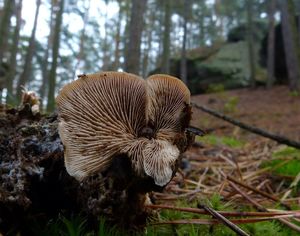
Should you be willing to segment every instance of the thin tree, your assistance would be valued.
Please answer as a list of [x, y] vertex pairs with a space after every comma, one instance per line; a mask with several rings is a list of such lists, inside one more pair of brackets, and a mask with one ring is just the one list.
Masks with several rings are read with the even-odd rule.
[[102, 48], [103, 56], [102, 62], [103, 62], [102, 66], [102, 70], [105, 71], [109, 69], [110, 59], [109, 48], [110, 50], [109, 38], [109, 34], [108, 10], [108, 0], [105, 0], [106, 7], [104, 17], [104, 36]]
[[49, 112], [53, 111], [55, 106], [55, 95], [56, 75], [56, 71], [58, 62], [60, 43], [60, 36], [61, 32], [62, 20], [64, 9], [64, 0], [60, 0], [59, 4], [59, 8], [56, 14], [55, 21], [54, 33], [53, 38], [53, 45], [52, 60], [51, 67], [49, 75], [49, 80], [48, 78], [49, 84], [48, 96], [47, 111]]
[[286, 1], [279, 1], [280, 12], [281, 12], [282, 31], [286, 60], [286, 64], [288, 73], [289, 83], [289, 87], [291, 91], [300, 91], [300, 83], [299, 59], [298, 55], [299, 51], [297, 36], [296, 26], [294, 16], [292, 13], [292, 0], [288, 0]]
[[[298, 17], [297, 16], [298, 19], [298, 23], [297, 21], [298, 29], [298, 33], [300, 34], [300, 1], [295, 1], [297, 11], [298, 15], [297, 13]], [[300, 36], [299, 37], [299, 45], [300, 43]]]
[[7, 90], [6, 103], [9, 104], [13, 103], [15, 101], [13, 95], [13, 84], [16, 73], [16, 68], [17, 62], [16, 58], [17, 58], [18, 49], [20, 36], [20, 31], [22, 20], [22, 15], [21, 17], [22, 9], [22, 0], [19, 0], [16, 5], [15, 11], [16, 19], [16, 25], [14, 29], [13, 38], [11, 47], [10, 52], [11, 52], [9, 65], [10, 65], [7, 77], [6, 78], [6, 86]]
[[180, 71], [180, 77], [182, 81], [186, 84], [188, 84], [187, 77], [187, 67], [186, 50], [187, 32], [188, 17], [189, 11], [188, 13], [189, 7], [189, 0], [184, 0], [184, 4], [183, 21], [183, 31], [182, 48], [181, 52]]
[[17, 98], [19, 99], [21, 98], [22, 90], [22, 86], [25, 86], [31, 75], [32, 67], [32, 61], [34, 53], [35, 47], [35, 38], [38, 20], [39, 11], [41, 3], [41, 0], [37, 0], [36, 3], [36, 9], [35, 13], [34, 22], [31, 34], [29, 41], [29, 45], [28, 45], [26, 54], [25, 59], [24, 68], [23, 66], [23, 71], [21, 74], [17, 84]]
[[[130, 27], [130, 19], [131, 7], [132, 5], [131, 0], [124, 0], [125, 4], [124, 8], [125, 14], [125, 21], [126, 23], [124, 31], [124, 35], [123, 40], [124, 48], [123, 53], [125, 58], [126, 50], [127, 50], [126, 48], [129, 42], [129, 38], [130, 32], [129, 33]], [[123, 66], [125, 69], [125, 62]]]
[[256, 73], [255, 59], [254, 46], [254, 39], [253, 34], [254, 36], [253, 23], [253, 0], [246, 0], [247, 16], [247, 28], [248, 48], [249, 58], [250, 78], [250, 85], [253, 89], [256, 85], [256, 79], [255, 81]]
[[162, 10], [161, 12], [161, 6], [160, 8], [159, 4], [155, 4], [157, 5], [155, 9], [156, 11], [156, 22], [154, 22], [154, 30], [156, 34], [158, 37], [158, 44], [157, 55], [156, 60], [155, 67], [161, 67], [162, 65], [162, 56], [161, 56], [163, 53], [163, 41], [164, 29], [165, 28], [161, 27], [161, 22], [164, 22], [164, 15]]
[[171, 0], [165, 0], [164, 3], [164, 24], [163, 41], [163, 45], [162, 62], [161, 69], [162, 67], [162, 72], [168, 74], [170, 73], [170, 43], [171, 23]]
[[199, 26], [199, 41], [200, 47], [204, 47], [205, 45], [205, 9], [206, 7], [205, 2], [204, 0], [200, 0], [199, 5], [200, 10], [199, 21], [198, 20]]
[[54, 8], [57, 7], [57, 1], [53, 0], [51, 0], [50, 18], [49, 23], [49, 34], [47, 39], [47, 43], [48, 47], [45, 50], [44, 60], [43, 60], [41, 68], [42, 70], [42, 82], [39, 89], [39, 92], [41, 100], [44, 101], [44, 100], [46, 96], [48, 87], [48, 83], [47, 79], [49, 78], [49, 58], [51, 54], [53, 45], [53, 41], [54, 23]]
[[117, 1], [119, 5], [119, 9], [117, 22], [116, 27], [115, 44], [114, 59], [113, 66], [113, 70], [118, 70], [120, 65], [120, 52], [121, 34], [121, 25], [123, 18], [124, 7], [122, 6], [122, 2], [121, 0], [117, 0]]
[[0, 28], [0, 66], [2, 63], [4, 55], [7, 50], [7, 44], [9, 35], [10, 25], [10, 20], [13, 13], [13, 9], [15, 4], [15, 1], [13, 0], [6, 0], [4, 3], [3, 12], [1, 17]]
[[154, 24], [156, 13], [155, 11], [149, 11], [148, 16], [147, 15], [148, 20], [144, 31], [144, 40], [145, 38], [144, 46], [142, 64], [142, 75], [144, 78], [147, 77], [148, 72], [149, 60], [149, 55], [152, 49], [152, 40], [153, 34], [152, 25]]
[[[217, 27], [218, 31], [217, 37], [217, 41], [223, 41], [223, 35], [224, 21], [224, 17], [222, 15], [222, 1], [220, 0], [215, 0], [214, 8], [216, 17], [218, 19], [219, 23]], [[247, 1], [249, 0], [245, 0]]]
[[0, 74], [2, 75], [0, 78], [0, 104], [2, 100], [2, 92], [5, 85], [5, 75], [7, 71], [7, 63], [4, 64], [4, 55], [6, 54], [8, 46], [7, 42], [9, 37], [10, 27], [11, 24], [10, 21], [12, 15], [15, 2], [14, 0], [6, 0], [4, 3], [3, 12], [0, 21]]
[[141, 46], [141, 40], [144, 23], [143, 18], [144, 13], [146, 9], [146, 6], [147, 0], [132, 0], [131, 13], [130, 21], [129, 26], [129, 39], [125, 46], [125, 71], [130, 72], [135, 74], [139, 74], [140, 70]]
[[268, 14], [269, 22], [268, 41], [268, 48], [267, 69], [268, 73], [267, 88], [270, 89], [275, 81], [274, 74], [275, 51], [275, 26], [274, 11], [275, 13], [275, 0], [269, 0], [269, 10]]
[[90, 2], [92, 0], [88, 0], [84, 10], [83, 21], [83, 27], [81, 31], [79, 45], [79, 51], [77, 55], [77, 61], [74, 68], [74, 73], [72, 77], [73, 78], [75, 78], [76, 74], [75, 74], [84, 58], [84, 45], [86, 34], [86, 29], [88, 22], [89, 18]]

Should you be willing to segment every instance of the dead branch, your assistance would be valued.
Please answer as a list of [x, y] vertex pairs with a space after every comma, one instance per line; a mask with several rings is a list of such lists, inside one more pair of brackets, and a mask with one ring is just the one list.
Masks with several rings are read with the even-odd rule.
[[[230, 186], [234, 189], [240, 194], [253, 205], [256, 209], [260, 211], [264, 211], [268, 212], [269, 211], [254, 200], [247, 195], [249, 194], [247, 194], [238, 188], [233, 182], [229, 182]], [[298, 232], [300, 232], [300, 227], [298, 225], [294, 224], [287, 219], [278, 218], [279, 221], [283, 224], [284, 224], [294, 230]]]
[[292, 140], [284, 136], [271, 133], [262, 129], [248, 125], [239, 121], [214, 110], [208, 108], [204, 106], [196, 104], [197, 103], [192, 103], [193, 107], [194, 107], [204, 112], [221, 119], [226, 121], [232, 124], [249, 131], [259, 135], [276, 141], [279, 143], [286, 144], [286, 145], [300, 149], [300, 143], [294, 140]]
[[200, 203], [198, 207], [202, 208], [209, 213], [215, 218], [217, 219], [232, 230], [239, 235], [243, 236], [247, 236], [250, 234], [248, 234], [239, 227], [226, 218], [222, 215], [213, 209], [205, 205], [200, 205]]
[[[300, 213], [300, 211], [295, 210], [297, 211], [281, 211], [275, 212], [277, 211], [267, 212], [241, 212], [221, 211], [217, 211], [218, 213], [228, 217], [267, 217], [276, 216], [291, 215], [298, 216]], [[165, 209], [172, 210], [176, 211], [187, 212], [204, 215], [208, 215], [211, 214], [202, 209], [185, 207], [177, 207], [169, 205], [147, 205], [146, 208], [155, 209]]]
[[227, 179], [241, 186], [250, 190], [259, 194], [276, 202], [280, 202], [281, 206], [282, 205], [289, 210], [292, 209], [288, 205], [284, 203], [278, 198], [269, 194], [258, 189], [248, 185], [240, 181], [239, 181], [232, 177], [228, 176], [227, 175]]
[[[296, 225], [287, 220], [290, 220], [288, 219], [294, 217], [294, 215], [276, 215], [278, 216], [264, 217], [243, 218], [239, 219], [232, 219], [231, 222], [237, 224], [241, 224], [256, 223], [264, 221], [277, 220], [279, 220], [281, 223], [286, 222], [289, 227], [299, 232], [298, 230], [299, 226]], [[210, 225], [214, 225], [223, 223], [216, 219], [180, 219], [178, 220], [162, 221], [150, 223], [150, 225], [164, 225], [168, 224], [170, 225], [185, 224], [189, 224]]]

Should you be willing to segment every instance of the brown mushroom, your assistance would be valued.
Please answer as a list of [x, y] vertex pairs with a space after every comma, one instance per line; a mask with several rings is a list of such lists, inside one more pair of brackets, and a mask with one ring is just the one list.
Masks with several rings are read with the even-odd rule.
[[130, 160], [136, 175], [142, 177], [151, 177], [157, 186], [164, 186], [170, 181], [174, 173], [176, 164], [181, 152], [186, 149], [188, 137], [185, 130], [190, 122], [190, 93], [186, 86], [178, 79], [167, 75], [154, 75], [145, 80], [132, 74], [116, 72], [103, 72], [98, 74], [84, 75], [77, 80], [65, 86], [61, 91], [56, 100], [60, 117], [59, 132], [62, 141], [65, 147], [65, 165], [69, 174], [80, 180], [94, 173], [106, 170], [110, 165], [114, 157], [125, 154]]

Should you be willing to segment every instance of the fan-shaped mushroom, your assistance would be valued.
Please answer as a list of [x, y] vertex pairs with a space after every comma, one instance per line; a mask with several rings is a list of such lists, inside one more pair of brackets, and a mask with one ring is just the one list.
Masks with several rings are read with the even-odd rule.
[[185, 150], [189, 142], [189, 137], [185, 131], [191, 119], [190, 102], [190, 93], [188, 89], [179, 79], [165, 75], [154, 75], [145, 80], [132, 74], [116, 72], [104, 72], [100, 73], [80, 76], [79, 79], [65, 86], [61, 91], [56, 100], [60, 118], [59, 133], [65, 148], [65, 163], [68, 173], [79, 180], [99, 171], [104, 171], [110, 166], [112, 159], [118, 155], [126, 156], [130, 159], [135, 174], [141, 177], [152, 177], [156, 185], [165, 186], [172, 178], [179, 155]]

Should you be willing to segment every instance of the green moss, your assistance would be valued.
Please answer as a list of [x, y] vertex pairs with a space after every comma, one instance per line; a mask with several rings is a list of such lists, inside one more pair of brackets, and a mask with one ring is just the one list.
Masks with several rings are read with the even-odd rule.
[[[277, 174], [284, 175], [296, 176], [300, 171], [300, 150], [290, 147], [284, 147], [284, 148], [280, 150], [273, 153], [272, 156], [272, 160], [266, 162], [262, 165], [265, 166], [276, 167], [278, 164], [278, 167], [273, 169], [273, 172]], [[279, 164], [281, 163], [285, 161], [285, 159], [289, 161], [282, 165]]]
[[293, 91], [289, 92], [289, 95], [292, 97], [299, 97], [300, 96], [300, 92], [298, 91]]
[[239, 102], [239, 98], [235, 96], [232, 96], [232, 98], [231, 96], [225, 104], [224, 107], [224, 112], [231, 113], [235, 112], [237, 110], [237, 106]]
[[222, 196], [220, 194], [214, 193], [211, 197], [206, 200], [206, 205], [209, 206], [215, 210], [222, 211], [228, 210], [232, 210], [232, 208], [230, 204], [222, 201]]
[[[148, 226], [145, 236], [146, 235], [156, 236], [161, 235], [177, 235], [181, 236], [188, 235], [196, 235], [219, 236], [224, 236], [237, 235], [233, 231], [226, 226], [222, 224], [216, 225], [200, 225], [186, 224], [184, 225], [164, 225]], [[247, 224], [240, 224], [239, 227], [251, 235], [258, 236], [262, 235], [267, 236], [288, 236], [290, 235], [295, 236], [298, 234], [287, 227], [281, 224], [276, 221], [266, 221], [262, 222]], [[216, 210], [229, 211], [250, 211], [254, 209], [244, 208], [242, 209], [236, 206], [233, 208], [234, 206], [226, 204], [222, 199], [222, 197], [218, 194], [214, 194], [209, 198], [201, 200], [204, 204], [211, 207]], [[162, 210], [160, 213], [161, 221], [167, 221], [183, 219], [195, 219], [199, 218], [204, 219], [211, 219], [211, 216], [206, 215], [202, 215], [190, 213], [181, 212], [170, 210]], [[188, 203], [184, 201], [178, 201], [175, 206], [182, 207], [197, 207], [197, 202]]]
[[[300, 172], [300, 161], [299, 159], [297, 160], [291, 160], [283, 165], [279, 166], [279, 167], [274, 169], [274, 172], [280, 175], [284, 175], [295, 176]], [[282, 164], [282, 160], [272, 160], [269, 164], [269, 166], [275, 166], [280, 164], [281, 162]]]
[[[211, 225], [199, 225], [188, 224], [184, 225], [166, 225], [148, 226], [146, 235], [181, 235], [179, 236], [190, 235], [225, 236], [236, 235], [232, 230], [222, 224], [210, 226]], [[267, 222], [262, 222], [247, 224], [242, 224], [238, 226], [251, 235], [258, 236], [262, 235], [267, 236], [287, 236], [291, 235], [294, 236], [298, 234], [285, 226], [280, 224], [276, 221], [265, 221]], [[160, 214], [161, 216], [161, 221], [166, 221], [182, 219], [195, 219], [199, 218], [204, 219], [211, 219], [211, 216], [201, 215], [190, 213], [180, 212], [169, 210], [162, 210]], [[214, 194], [209, 198], [201, 200], [206, 205], [211, 207], [216, 210], [230, 211], [234, 211], [233, 206], [227, 204], [222, 201], [222, 197], [218, 194]], [[184, 207], [196, 207], [197, 203], [195, 202], [190, 204], [183, 201], [178, 201], [175, 206]], [[237, 211], [249, 211], [250, 209], [234, 209]]]
[[65, 235], [72, 236], [79, 236], [83, 235], [86, 230], [86, 221], [85, 219], [80, 217], [81, 216], [72, 217], [69, 219], [65, 217], [62, 216], [61, 219], [62, 223], [63, 221]]
[[223, 146], [227, 146], [233, 148], [237, 148], [242, 147], [245, 143], [244, 141], [236, 139], [237, 138], [225, 136], [223, 136], [207, 135], [203, 137], [197, 137], [196, 140], [203, 143], [215, 146], [219, 146], [219, 145]]
[[287, 227], [280, 224], [276, 221], [267, 221], [265, 222], [261, 222], [252, 224], [248, 224], [242, 225], [242, 228], [246, 230], [246, 231], [250, 233], [250, 235], [255, 235], [260, 236], [258, 235], [271, 236], [295, 236], [299, 234], [294, 231], [293, 231]]
[[67, 217], [60, 215], [55, 219], [50, 220], [44, 227], [41, 223], [35, 222], [32, 226], [32, 235], [38, 236], [40, 235], [51, 236], [55, 235], [62, 236], [108, 236], [129, 235], [128, 233], [122, 232], [115, 227], [108, 224], [103, 216], [99, 218], [99, 224], [97, 229], [92, 229], [88, 228], [87, 223], [87, 219], [81, 215], [77, 215], [69, 217]]
[[273, 153], [273, 157], [289, 157], [300, 158], [300, 150], [292, 147], [285, 147], [281, 149], [280, 150]]
[[210, 93], [220, 93], [225, 91], [225, 88], [223, 84], [216, 83], [218, 84], [211, 84], [209, 85], [207, 91], [205, 92]]

